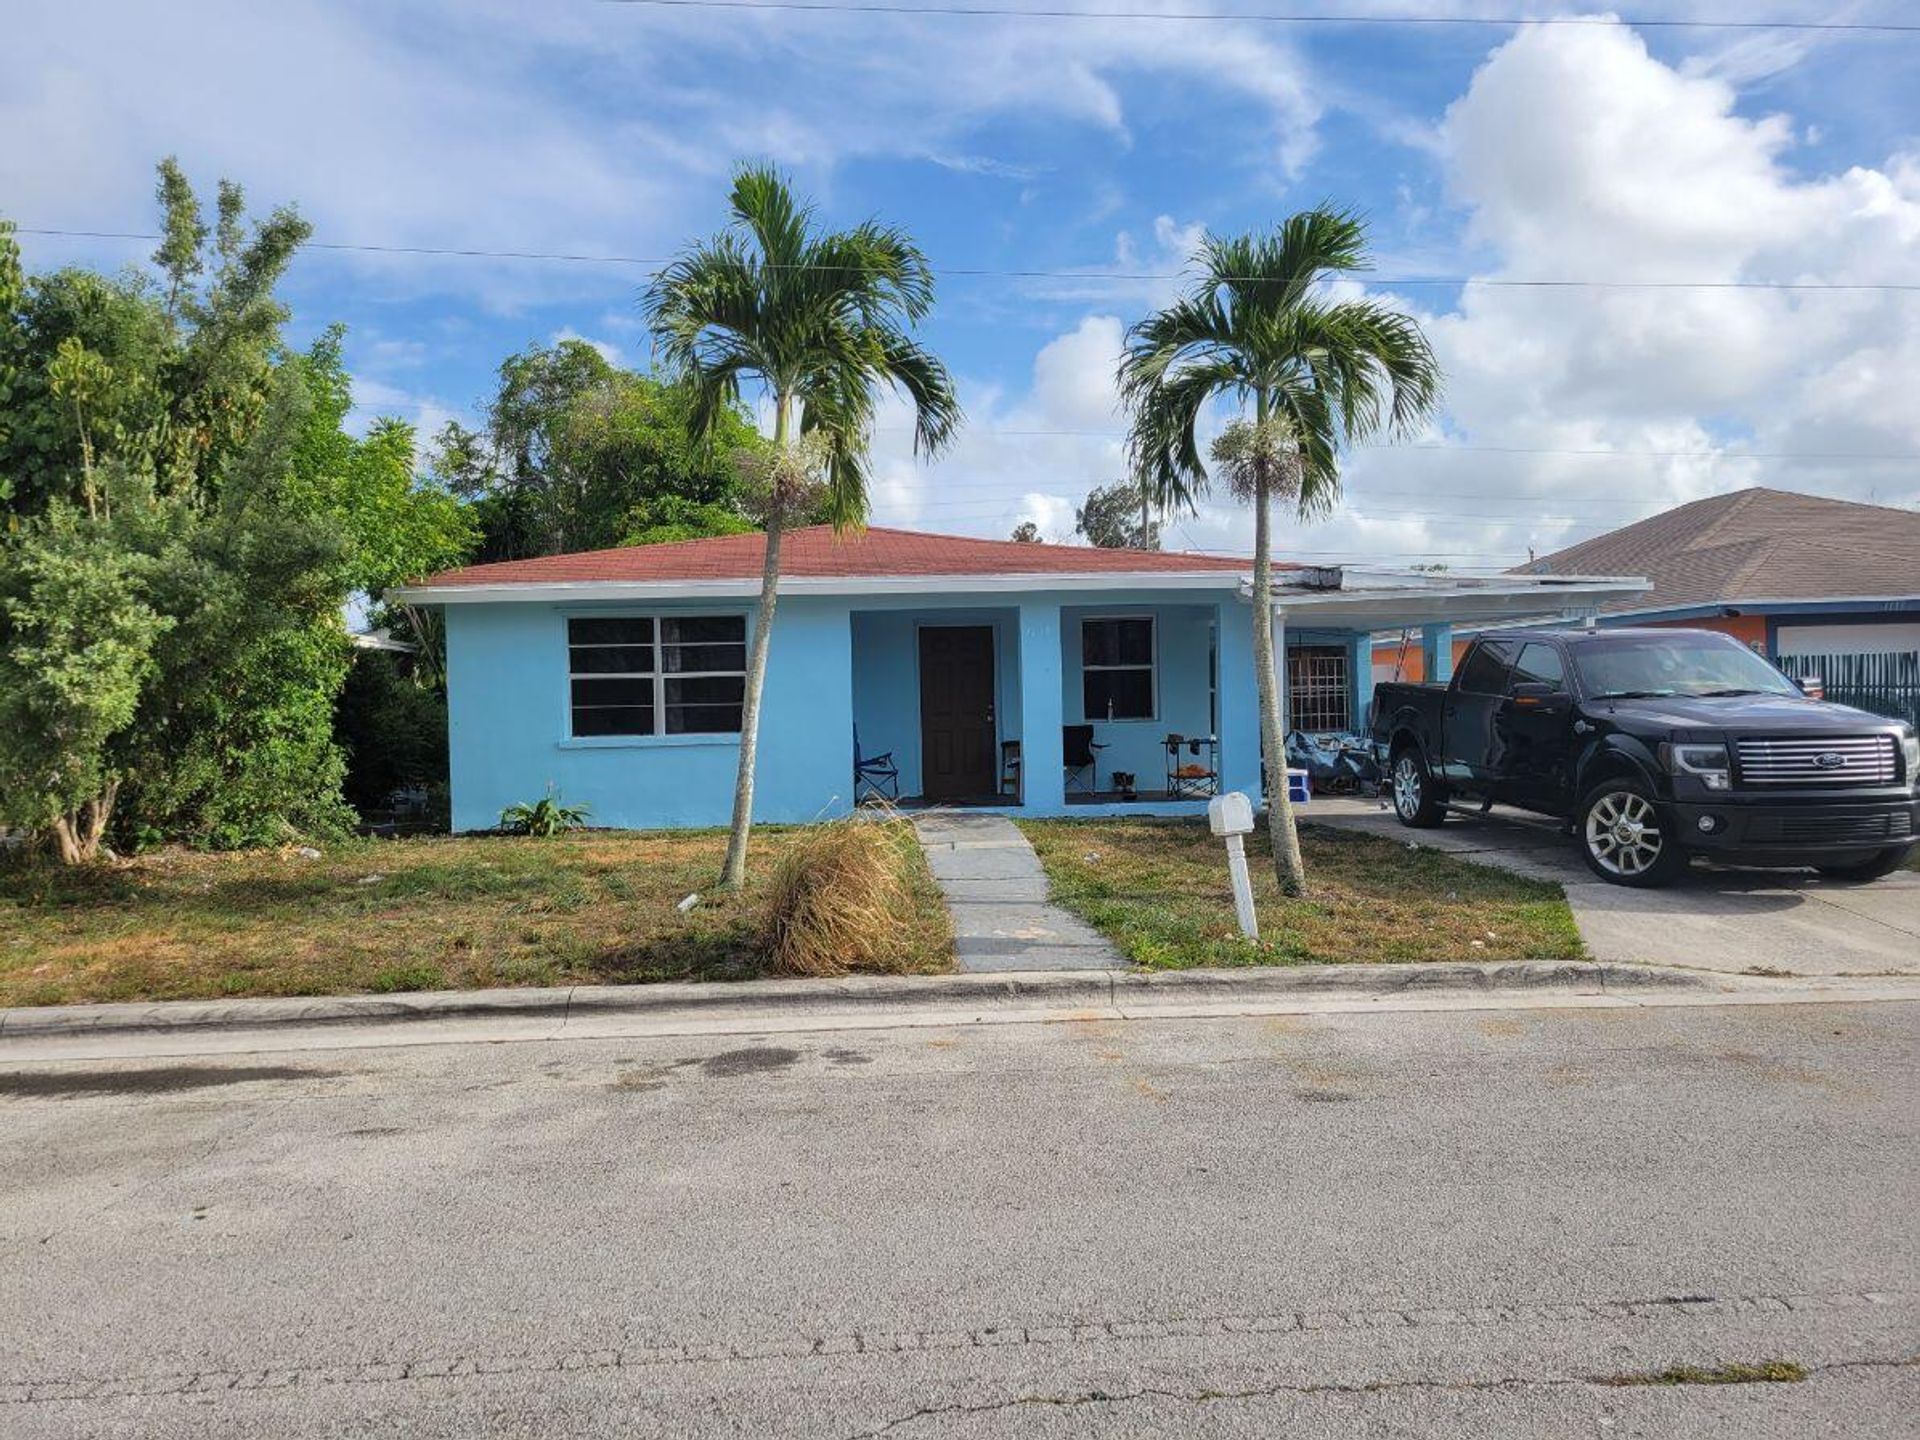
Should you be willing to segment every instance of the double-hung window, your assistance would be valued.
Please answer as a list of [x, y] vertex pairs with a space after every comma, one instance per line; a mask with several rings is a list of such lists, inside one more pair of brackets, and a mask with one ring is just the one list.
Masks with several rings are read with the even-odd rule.
[[1154, 651], [1155, 647], [1154, 622], [1151, 616], [1084, 619], [1082, 623], [1083, 717], [1088, 722], [1153, 719], [1156, 714]]
[[568, 623], [571, 734], [580, 737], [739, 733], [741, 725], [745, 664], [745, 618], [737, 615], [671, 616], [573, 617]]

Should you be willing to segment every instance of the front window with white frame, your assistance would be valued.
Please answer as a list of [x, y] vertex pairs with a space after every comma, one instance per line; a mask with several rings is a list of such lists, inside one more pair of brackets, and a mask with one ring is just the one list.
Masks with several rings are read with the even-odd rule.
[[574, 737], [733, 734], [740, 732], [745, 676], [745, 617], [738, 615], [575, 617], [567, 620], [571, 730]]
[[1155, 645], [1154, 621], [1152, 616], [1093, 617], [1082, 621], [1083, 718], [1090, 722], [1152, 719], [1156, 716]]

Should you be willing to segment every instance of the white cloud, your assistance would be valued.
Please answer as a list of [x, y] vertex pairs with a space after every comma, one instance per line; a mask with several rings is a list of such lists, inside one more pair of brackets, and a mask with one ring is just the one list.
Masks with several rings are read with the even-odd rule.
[[[496, 0], [441, 0], [406, 8], [296, 0], [270, 6], [202, 0], [191, 23], [137, 0], [26, 6], [8, 17], [9, 51], [18, 58], [0, 95], [0, 189], [10, 214], [30, 224], [117, 230], [147, 221], [154, 160], [178, 152], [204, 187], [223, 174], [247, 183], [257, 206], [295, 200], [328, 240], [347, 243], [659, 257], [714, 220], [714, 196], [736, 158], [762, 155], [799, 169], [808, 188], [829, 195], [836, 166], [866, 158], [918, 160], [1018, 181], [1040, 177], [1045, 166], [978, 153], [981, 132], [1012, 118], [1091, 128], [1124, 149], [1131, 137], [1122, 84], [1194, 87], [1252, 106], [1256, 120], [1232, 164], [1290, 177], [1312, 151], [1322, 108], [1292, 47], [1254, 25], [967, 23], [904, 16], [756, 15], [715, 24], [710, 14], [611, 6], [533, 7]], [[630, 267], [308, 251], [300, 264], [390, 294], [461, 293], [506, 313], [543, 300], [607, 301], [645, 273]], [[806, 78], [743, 95], [739, 78], [772, 71]]]
[[[1920, 296], [1734, 288], [1529, 289], [1470, 284], [1451, 309], [1402, 300], [1427, 325], [1448, 375], [1445, 422], [1416, 446], [1355, 451], [1346, 462], [1347, 500], [1335, 518], [1309, 528], [1283, 521], [1282, 548], [1311, 558], [1435, 559], [1456, 567], [1504, 566], [1692, 498], [1759, 483], [1899, 504], [1920, 502], [1920, 464], [1770, 457], [1920, 451]], [[1526, 28], [1493, 52], [1436, 132], [1446, 178], [1488, 280], [1920, 282], [1920, 154], [1895, 154], [1882, 165], [1806, 177], [1789, 166], [1796, 128], [1787, 116], [1744, 116], [1725, 66], [1674, 67], [1654, 57], [1628, 28]], [[1111, 376], [1122, 321], [1096, 315], [1043, 346], [1026, 395], [970, 401], [977, 426], [950, 457], [926, 472], [898, 471], [892, 499], [945, 528], [1001, 533], [1037, 495], [1073, 500], [1124, 472], [1120, 437], [994, 435], [993, 428], [1113, 429]], [[1171, 527], [1170, 544], [1244, 551], [1251, 541], [1247, 515], [1212, 502]], [[1157, 268], [1192, 232], [1163, 219], [1149, 250], [1125, 237], [1115, 257]], [[1063, 281], [1057, 298], [1092, 298]]]
[[1125, 470], [1114, 379], [1121, 352], [1123, 323], [1113, 315], [1093, 315], [1046, 343], [1035, 356], [1031, 382], [1024, 396], [1010, 400], [996, 387], [961, 380], [959, 390], [969, 418], [950, 451], [930, 466], [911, 455], [909, 408], [903, 400], [892, 399], [877, 418], [874, 446], [874, 523], [1003, 536], [1022, 520], [1033, 520], [1050, 539], [1071, 540], [1074, 510], [1090, 488], [1119, 479]]
[[417, 394], [361, 373], [351, 376], [352, 407], [345, 422], [347, 430], [356, 435], [364, 435], [376, 419], [391, 418], [403, 420], [413, 426], [416, 439], [416, 450], [423, 457], [427, 446], [448, 421], [457, 419], [470, 425], [472, 417], [434, 397]]
[[[1348, 513], [1314, 535], [1336, 547], [1369, 543], [1509, 563], [1689, 499], [1757, 483], [1897, 503], [1920, 500], [1920, 465], [1765, 457], [1920, 450], [1920, 415], [1908, 399], [1920, 385], [1920, 305], [1900, 294], [1729, 288], [1529, 289], [1469, 284], [1455, 309], [1422, 315], [1447, 373], [1447, 436], [1483, 450], [1362, 451], [1351, 459]], [[1667, 66], [1624, 26], [1526, 29], [1495, 51], [1448, 113], [1441, 132], [1447, 177], [1492, 279], [1856, 283], [1920, 281], [1920, 162], [1897, 154], [1882, 167], [1804, 179], [1786, 163], [1796, 139], [1788, 116], [1744, 117], [1723, 68]]]
[[570, 340], [582, 342], [592, 348], [610, 365], [621, 365], [623, 361], [623, 349], [615, 343], [584, 334], [569, 326], [563, 326], [551, 335], [549, 345], [556, 346]]

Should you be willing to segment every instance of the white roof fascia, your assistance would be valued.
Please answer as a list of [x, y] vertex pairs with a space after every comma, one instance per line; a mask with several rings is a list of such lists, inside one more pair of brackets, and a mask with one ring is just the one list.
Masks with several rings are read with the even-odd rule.
[[1454, 623], [1587, 613], [1603, 603], [1650, 588], [1645, 580], [1584, 578], [1547, 587], [1532, 584], [1504, 582], [1414, 590], [1407, 589], [1290, 594], [1276, 597], [1275, 610], [1308, 625], [1319, 619], [1375, 628], [1390, 628], [1409, 623]]
[[[1251, 581], [1236, 571], [1214, 570], [1194, 572], [1104, 572], [1091, 574], [951, 575], [859, 577], [782, 577], [778, 587], [780, 595], [829, 595], [864, 596], [932, 594], [944, 595], [1027, 593], [1040, 591], [1187, 590], [1241, 590]], [[396, 603], [420, 605], [515, 602], [584, 603], [607, 601], [730, 598], [756, 598], [760, 591], [757, 577], [695, 580], [510, 582], [395, 587], [383, 597]]]
[[[1275, 586], [1275, 606], [1337, 605], [1358, 600], [1404, 595], [1409, 591], [1423, 592], [1426, 597], [1462, 595], [1528, 595], [1585, 596], [1593, 594], [1628, 595], [1649, 591], [1652, 583], [1641, 577], [1573, 576], [1537, 577], [1471, 577], [1437, 575], [1417, 577], [1426, 584], [1343, 586], [1336, 588]], [[1241, 586], [1243, 594], [1251, 595], [1251, 580], [1245, 580]]]

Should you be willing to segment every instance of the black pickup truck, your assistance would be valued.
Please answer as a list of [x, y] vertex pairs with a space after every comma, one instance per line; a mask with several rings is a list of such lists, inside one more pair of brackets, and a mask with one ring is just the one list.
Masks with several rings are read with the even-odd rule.
[[1830, 877], [1871, 880], [1897, 869], [1920, 837], [1920, 741], [1909, 723], [1806, 697], [1793, 681], [1730, 636], [1698, 629], [1535, 630], [1474, 641], [1449, 684], [1382, 683], [1376, 690], [1369, 724], [1400, 821], [1415, 828], [1441, 824], [1450, 803], [1509, 804], [1567, 819], [1591, 868], [1608, 881], [1638, 887], [1669, 883], [1696, 853], [1740, 865], [1814, 867]]

